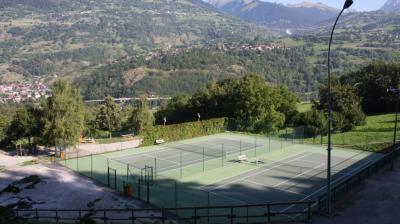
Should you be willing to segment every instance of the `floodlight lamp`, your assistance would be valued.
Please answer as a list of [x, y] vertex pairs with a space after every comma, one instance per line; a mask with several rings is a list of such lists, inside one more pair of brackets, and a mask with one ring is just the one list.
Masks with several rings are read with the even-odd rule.
[[346, 0], [345, 5], [344, 3], [343, 9], [347, 9], [348, 8], [353, 4], [353, 0]]

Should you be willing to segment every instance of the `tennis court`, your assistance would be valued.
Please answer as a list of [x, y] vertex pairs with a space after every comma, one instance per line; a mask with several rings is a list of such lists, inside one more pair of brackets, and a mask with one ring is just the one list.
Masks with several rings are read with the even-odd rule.
[[[317, 200], [318, 196], [325, 192], [326, 176], [326, 148], [321, 146], [301, 144], [302, 142], [289, 136], [281, 138], [233, 133], [224, 133], [215, 135], [196, 138], [160, 145], [127, 150], [99, 155], [93, 155], [64, 161], [60, 163], [120, 191], [127, 184], [132, 184], [134, 191], [134, 196], [160, 207], [174, 207], [215, 206], [261, 204], [273, 202], [279, 202]], [[332, 162], [333, 187], [350, 177], [381, 157], [380, 154], [338, 148], [334, 148]], [[289, 206], [281, 205], [270, 209], [277, 212], [282, 212], [302, 209], [293, 205]], [[255, 208], [251, 211], [237, 211], [242, 213], [265, 214], [265, 208]], [[241, 162], [237, 161], [240, 155], [245, 155], [247, 160]], [[194, 214], [178, 214], [189, 217]]]

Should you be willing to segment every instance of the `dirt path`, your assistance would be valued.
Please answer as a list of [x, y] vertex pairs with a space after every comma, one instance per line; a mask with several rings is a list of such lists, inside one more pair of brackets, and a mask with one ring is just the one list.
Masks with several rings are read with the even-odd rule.
[[337, 214], [333, 219], [329, 219], [318, 216], [314, 218], [312, 223], [317, 224], [379, 224], [390, 224], [399, 223], [400, 217], [400, 160], [396, 161], [395, 171], [391, 171], [387, 170], [377, 173], [357, 187], [349, 194], [348, 198], [339, 204], [335, 210]]

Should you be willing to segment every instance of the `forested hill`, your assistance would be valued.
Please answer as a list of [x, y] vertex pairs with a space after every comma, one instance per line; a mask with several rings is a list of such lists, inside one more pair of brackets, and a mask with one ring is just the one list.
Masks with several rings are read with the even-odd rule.
[[126, 0], [0, 0], [0, 81], [19, 80], [33, 76], [74, 75], [79, 76], [89, 72], [97, 66], [145, 52], [150, 52], [154, 49], [166, 49], [176, 46], [186, 46], [194, 44], [203, 44], [221, 40], [244, 39], [258, 35], [267, 35], [265, 31], [251, 26], [238, 19], [220, 13], [212, 9], [200, 0], [162, 0], [148, 1]]
[[248, 74], [256, 74], [265, 77], [268, 82], [275, 84], [284, 84], [298, 92], [309, 92], [316, 89], [319, 77], [314, 76], [313, 66], [307, 59], [313, 55], [312, 49], [308, 50], [303, 47], [288, 49], [278, 44], [238, 44], [233, 46], [217, 45], [212, 46], [180, 50], [163, 54], [148, 60], [140, 58], [103, 67], [97, 70], [91, 75], [78, 79], [77, 84], [81, 86], [85, 99], [98, 99], [110, 95], [116, 97], [120, 97], [144, 94], [172, 95], [193, 93], [213, 80], [219, 80], [227, 78], [238, 78]]
[[[291, 38], [282, 38], [271, 41], [258, 40], [245, 42], [245, 41], [222, 44], [210, 45], [202, 47], [176, 49], [166, 52], [160, 52], [149, 58], [140, 57], [106, 66], [96, 70], [89, 76], [83, 77], [77, 80], [83, 91], [85, 98], [90, 99], [102, 98], [108, 95], [120, 97], [144, 94], [169, 95], [173, 96], [182, 93], [192, 93], [213, 80], [218, 80], [228, 78], [238, 78], [247, 74], [254, 74], [262, 76], [269, 82], [276, 85], [286, 85], [293, 91], [303, 95], [315, 94], [319, 85], [326, 79], [326, 66], [328, 35], [322, 33], [317, 35], [295, 36]], [[332, 54], [332, 68], [335, 73], [344, 74], [354, 71], [374, 61], [396, 62], [400, 60], [400, 52], [394, 49], [400, 49], [400, 33], [396, 33], [396, 25], [387, 24], [379, 29], [365, 30], [365, 32], [358, 32], [351, 30], [343, 30], [339, 28], [335, 36]]]

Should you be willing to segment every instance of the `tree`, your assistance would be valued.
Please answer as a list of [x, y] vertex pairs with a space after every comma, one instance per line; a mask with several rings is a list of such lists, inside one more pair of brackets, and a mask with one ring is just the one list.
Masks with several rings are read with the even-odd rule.
[[41, 110], [30, 105], [26, 105], [19, 109], [18, 109], [14, 115], [10, 125], [7, 132], [7, 135], [11, 141], [17, 141], [23, 139], [28, 140], [29, 148], [32, 149], [32, 137], [41, 137], [42, 125], [42, 110]]
[[107, 131], [109, 132], [110, 136], [111, 139], [112, 135], [112, 131], [114, 131], [118, 130], [121, 126], [121, 111], [118, 105], [114, 102], [112, 97], [108, 96], [105, 100], [103, 105], [101, 106], [99, 111], [96, 116], [96, 122], [97, 126], [100, 130]]
[[290, 92], [287, 86], [279, 86], [276, 91], [276, 99], [279, 100], [275, 103], [278, 105], [277, 110], [285, 115], [285, 125], [288, 126], [292, 125], [295, 121], [297, 114], [298, 114], [297, 105], [300, 101], [299, 97], [295, 94], [292, 92]]
[[[364, 123], [366, 117], [362, 110], [361, 105], [361, 98], [357, 94], [354, 86], [350, 85], [342, 85], [339, 80], [334, 78], [332, 81], [331, 94], [332, 92], [333, 130], [336, 131], [340, 131], [342, 132], [349, 131], [356, 126]], [[328, 111], [328, 90], [326, 86], [321, 86], [319, 91], [320, 99], [319, 103], [316, 103], [316, 108], [325, 112], [326, 114]]]
[[83, 131], [84, 119], [84, 107], [81, 95], [80, 94], [79, 89], [73, 87], [70, 83], [65, 80], [58, 80], [52, 87], [52, 96], [48, 98], [44, 105], [44, 140], [47, 145], [52, 145], [64, 147], [75, 144], [79, 139]]
[[277, 107], [276, 102], [277, 102], [276, 95], [273, 88], [267, 85], [261, 77], [253, 75], [248, 75], [243, 78], [233, 89], [232, 103], [233, 117], [237, 122], [238, 128], [244, 130], [273, 131], [282, 126], [284, 122], [284, 115], [276, 110]]
[[296, 125], [305, 126], [304, 133], [304, 137], [306, 138], [313, 137], [317, 135], [322, 134], [327, 132], [327, 121], [325, 115], [322, 111], [317, 110], [314, 108], [310, 109], [312, 110], [302, 113], [298, 114], [298, 116], [295, 122]]
[[147, 99], [145, 97], [141, 97], [137, 106], [132, 112], [132, 113], [128, 120], [128, 125], [129, 129], [133, 131], [136, 135], [140, 134], [140, 131], [144, 129], [145, 128], [150, 127], [153, 125], [154, 121], [154, 117], [149, 108]]
[[0, 142], [1, 142], [6, 139], [8, 126], [9, 125], [7, 120], [6, 117], [0, 114]]
[[396, 88], [399, 87], [400, 81], [400, 64], [377, 62], [369, 65], [363, 68], [358, 71], [350, 73], [346, 75], [342, 76], [340, 81], [342, 84], [346, 84], [356, 86], [356, 91], [358, 95], [362, 98], [362, 103], [361, 103], [364, 113], [371, 114], [393, 112], [394, 108], [394, 103], [395, 99], [387, 94], [387, 89], [391, 86]]

